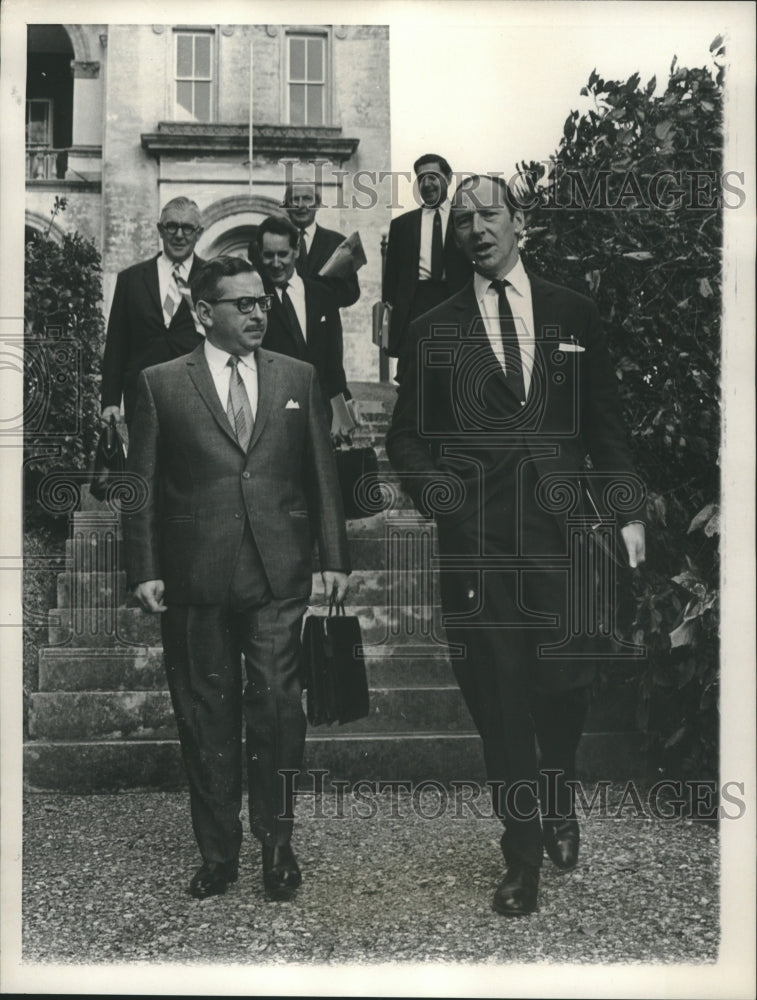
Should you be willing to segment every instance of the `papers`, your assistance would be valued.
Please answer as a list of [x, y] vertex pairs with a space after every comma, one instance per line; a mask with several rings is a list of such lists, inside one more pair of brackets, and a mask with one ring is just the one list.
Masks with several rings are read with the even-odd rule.
[[355, 231], [340, 244], [318, 272], [319, 276], [342, 277], [347, 277], [357, 272], [366, 262], [366, 258], [358, 231]]

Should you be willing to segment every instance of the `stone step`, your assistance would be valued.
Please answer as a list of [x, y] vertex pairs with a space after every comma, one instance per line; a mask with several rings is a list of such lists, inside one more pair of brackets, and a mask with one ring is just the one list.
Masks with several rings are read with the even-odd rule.
[[[352, 572], [350, 579], [349, 601], [358, 604], [377, 604], [386, 605], [393, 600], [393, 594], [402, 595], [400, 599], [408, 600], [408, 595], [421, 594], [421, 585], [428, 586], [429, 582], [437, 592], [436, 574], [432, 573], [422, 578], [421, 570], [398, 570], [391, 574], [385, 570], [360, 569]], [[70, 570], [57, 574], [57, 608], [71, 608], [73, 603], [78, 607], [89, 607], [94, 599], [101, 608], [114, 593], [117, 606], [124, 606], [127, 602], [132, 603], [126, 584], [126, 575], [124, 571], [115, 571], [111, 574], [97, 573], [74, 573]], [[312, 590], [309, 600], [311, 605], [320, 606], [328, 603], [320, 573], [316, 571], [313, 575]], [[72, 603], [72, 591], [75, 597]]]
[[[49, 613], [48, 642], [51, 647], [70, 643], [78, 647], [93, 648], [109, 648], [121, 644], [136, 646], [154, 646], [161, 642], [160, 617], [156, 614], [148, 614], [138, 607], [123, 607], [112, 612], [95, 610], [88, 614], [79, 609], [60, 608]], [[345, 606], [347, 615], [356, 614], [360, 620], [363, 644], [368, 645], [386, 645], [425, 644], [432, 632], [442, 639], [441, 610], [438, 605], [389, 608], [377, 605]]]
[[[108, 739], [113, 741], [143, 739], [153, 740], [176, 738], [177, 734], [168, 691], [120, 691], [116, 692], [48, 692], [32, 694], [29, 715], [29, 736], [37, 740]], [[417, 689], [412, 688], [374, 689], [370, 692], [370, 715], [340, 728], [343, 733], [388, 733], [402, 731], [474, 732], [474, 727], [457, 687], [452, 686]]]
[[[162, 660], [162, 648], [158, 645], [140, 647], [118, 647], [105, 652], [96, 649], [44, 648], [40, 651], [39, 668], [39, 691], [44, 692], [68, 691], [75, 692], [165, 690], [166, 683]], [[433, 687], [454, 684], [454, 676], [444, 646], [423, 645], [416, 656], [401, 653], [396, 647], [381, 647], [377, 650], [367, 650], [366, 673], [370, 687]]]
[[[307, 740], [303, 770], [326, 769], [330, 778], [349, 781], [435, 781], [446, 785], [452, 781], [466, 780], [484, 783], [485, 777], [480, 741], [476, 735], [447, 733], [343, 734], [339, 727], [310, 729]], [[121, 789], [149, 789], [174, 790], [186, 787], [178, 740], [134, 741], [28, 741], [24, 747], [24, 778], [28, 791], [57, 791], [75, 794], [114, 792]], [[585, 734], [578, 753], [579, 777], [583, 781], [644, 779], [646, 767], [642, 733], [596, 733]], [[305, 773], [303, 789], [312, 790], [312, 777]]]

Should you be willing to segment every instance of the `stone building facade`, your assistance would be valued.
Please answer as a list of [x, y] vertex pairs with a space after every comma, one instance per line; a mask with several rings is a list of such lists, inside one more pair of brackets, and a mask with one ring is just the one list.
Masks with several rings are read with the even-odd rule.
[[[376, 179], [390, 170], [389, 37], [388, 26], [332, 25], [33, 25], [28, 28], [26, 226], [46, 230], [56, 194], [67, 198], [66, 211], [56, 216], [52, 234], [74, 229], [95, 240], [103, 255], [104, 308], [107, 313], [118, 271], [160, 249], [156, 224], [162, 205], [180, 193], [196, 200], [206, 229], [196, 250], [204, 257], [222, 253], [245, 254], [257, 224], [268, 214], [279, 213], [287, 177], [320, 180], [324, 202], [317, 221], [346, 235], [359, 230], [368, 261], [360, 273], [362, 294], [358, 304], [343, 312], [346, 368], [349, 380], [378, 380], [379, 355], [371, 340], [371, 305], [380, 297], [382, 237], [391, 221], [390, 198], [377, 193]], [[250, 163], [250, 105], [254, 130]]]

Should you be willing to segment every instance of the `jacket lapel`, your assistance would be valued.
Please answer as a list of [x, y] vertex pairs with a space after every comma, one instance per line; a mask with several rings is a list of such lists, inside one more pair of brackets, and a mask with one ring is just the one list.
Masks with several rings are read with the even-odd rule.
[[205, 356], [204, 345], [200, 344], [193, 352], [186, 357], [186, 362], [189, 375], [197, 391], [203, 400], [222, 431], [239, 447], [240, 446], [235, 433], [222, 406]]
[[160, 292], [157, 261], [160, 255], [157, 255], [146, 263], [144, 269], [144, 278], [146, 290], [148, 296], [161, 318], [161, 322], [163, 322], [163, 312], [162, 303], [160, 299]]
[[414, 282], [417, 282], [418, 266], [420, 254], [421, 232], [422, 210], [419, 208], [414, 211], [412, 217], [411, 246], [411, 253], [410, 260], [414, 269]]
[[[533, 387], [538, 365], [545, 385], [550, 385], [551, 376], [555, 367], [552, 356], [561, 339], [559, 316], [555, 315], [553, 288], [536, 275], [527, 270], [531, 286], [535, 344], [532, 378], [531, 383]], [[557, 336], [550, 335], [557, 330]]]
[[248, 453], [255, 447], [264, 429], [270, 415], [277, 388], [278, 376], [278, 367], [275, 362], [275, 354], [259, 349], [256, 353], [258, 384], [258, 405], [252, 435], [249, 446]]

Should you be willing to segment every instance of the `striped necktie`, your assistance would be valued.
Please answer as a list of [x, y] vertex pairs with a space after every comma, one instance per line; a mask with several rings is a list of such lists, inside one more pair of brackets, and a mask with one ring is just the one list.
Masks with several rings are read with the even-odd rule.
[[181, 297], [186, 302], [191, 314], [197, 333], [202, 336], [206, 335], [204, 329], [196, 313], [193, 302], [189, 282], [181, 275], [181, 264], [175, 263], [172, 270], [173, 277], [178, 291]]
[[526, 397], [523, 373], [522, 358], [513, 315], [506, 293], [506, 289], [511, 283], [506, 279], [492, 281], [490, 286], [498, 292], [498, 305], [500, 328], [505, 360], [505, 376], [508, 386], [521, 404], [525, 405]]
[[243, 450], [247, 451], [250, 441], [254, 424], [251, 406], [245, 385], [238, 367], [240, 360], [238, 356], [231, 355], [227, 363], [231, 369], [226, 412], [230, 423], [235, 432], [238, 441]]
[[182, 295], [180, 289], [179, 281], [183, 281], [180, 276], [178, 263], [174, 263], [172, 267], [165, 298], [163, 302], [163, 309], [165, 326], [169, 327], [176, 312], [181, 302]]

